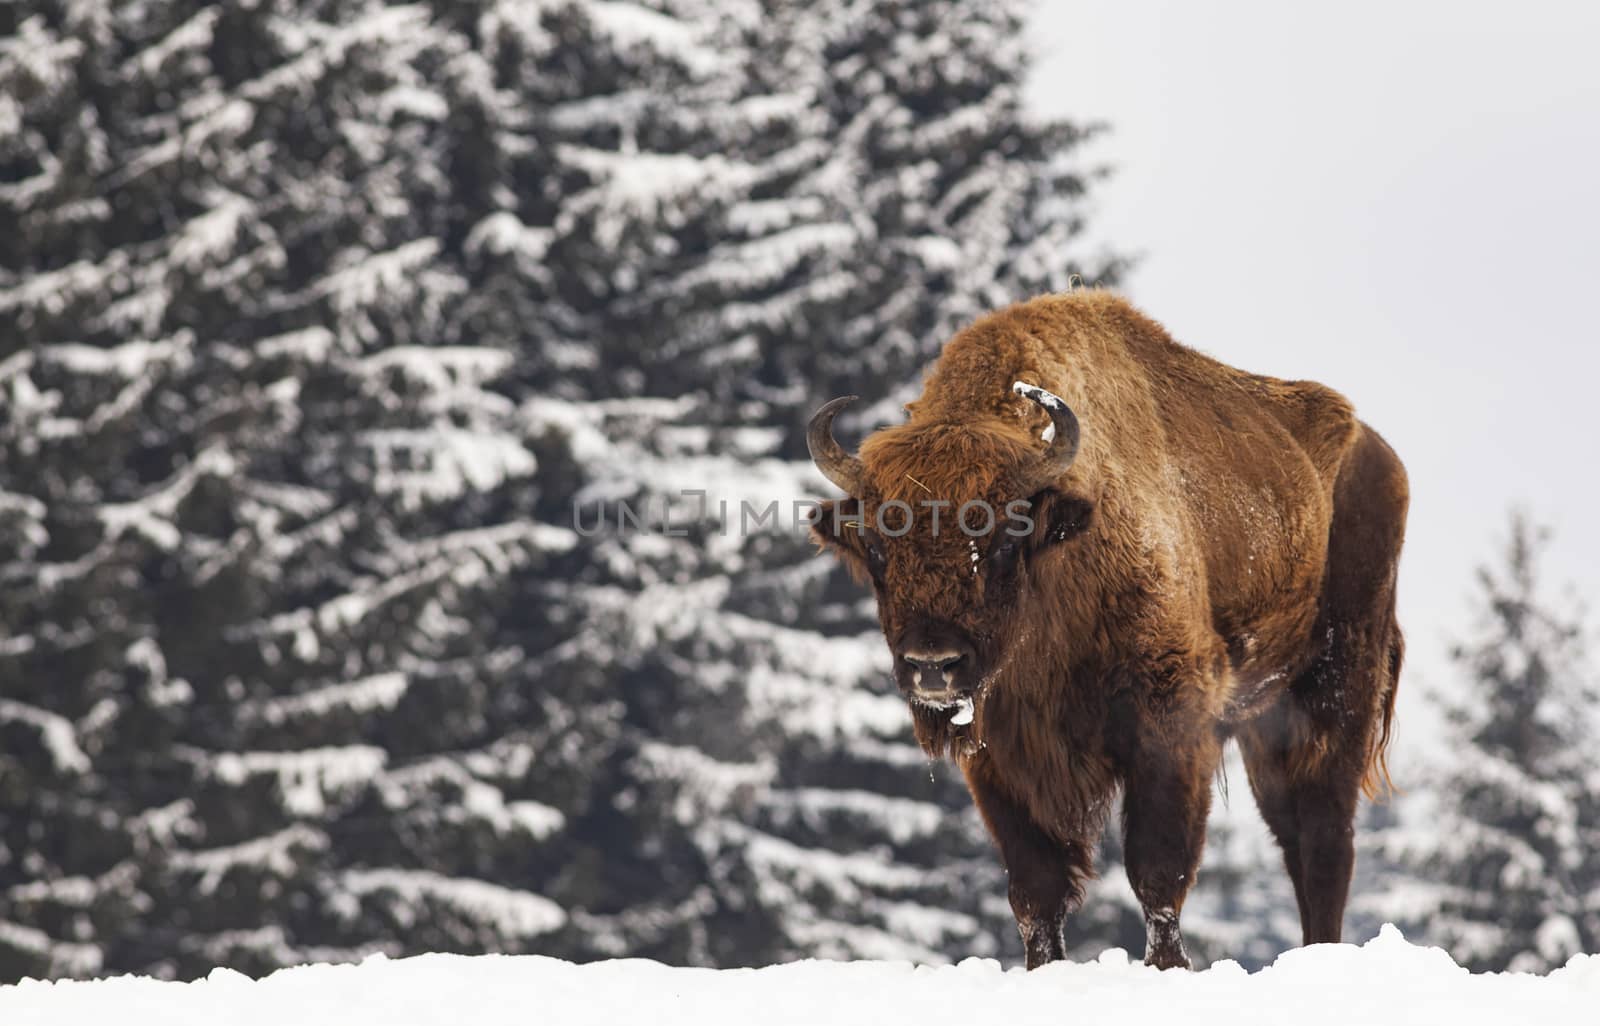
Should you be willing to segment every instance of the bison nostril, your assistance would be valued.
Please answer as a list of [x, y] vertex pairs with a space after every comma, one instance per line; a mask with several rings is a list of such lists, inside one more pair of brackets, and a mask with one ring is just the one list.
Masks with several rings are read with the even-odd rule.
[[948, 650], [940, 652], [925, 652], [921, 651], [907, 652], [902, 655], [903, 660], [919, 671], [951, 671], [964, 659], [963, 653]]

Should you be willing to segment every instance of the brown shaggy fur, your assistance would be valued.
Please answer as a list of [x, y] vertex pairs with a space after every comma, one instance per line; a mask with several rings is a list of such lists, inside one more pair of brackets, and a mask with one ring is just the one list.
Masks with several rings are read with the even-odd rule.
[[[1011, 897], [1031, 966], [1062, 956], [1061, 924], [1080, 899], [1095, 843], [1116, 789], [1123, 789], [1128, 873], [1147, 916], [1151, 964], [1186, 965], [1177, 918], [1199, 862], [1213, 777], [1226, 739], [1238, 738], [1261, 811], [1282, 847], [1300, 904], [1305, 942], [1338, 940], [1353, 857], [1351, 825], [1359, 792], [1383, 778], [1402, 648], [1394, 613], [1394, 582], [1409, 493], [1401, 462], [1340, 394], [1318, 384], [1249, 375], [1184, 347], [1119, 297], [1094, 290], [1038, 298], [984, 317], [947, 343], [906, 423], [876, 431], [860, 447], [867, 492], [839, 507], [869, 520], [882, 503], [900, 499], [919, 512], [904, 538], [880, 538], [873, 566], [860, 524], [847, 517], [837, 531], [828, 505], [814, 532], [877, 590], [881, 624], [898, 661], [905, 638], [938, 623], [972, 640], [981, 672], [972, 724], [951, 726], [950, 710], [912, 704], [916, 734], [929, 753], [954, 755], [1010, 871]], [[1054, 487], [1034, 496], [1017, 495], [1017, 483], [1042, 450], [1049, 415], [1010, 388], [1019, 379], [1062, 396], [1083, 426], [1078, 458]], [[999, 509], [1025, 499], [1038, 526], [1002, 580], [985, 567], [999, 532], [969, 543], [948, 512], [974, 498]], [[937, 537], [918, 502], [951, 501]]]

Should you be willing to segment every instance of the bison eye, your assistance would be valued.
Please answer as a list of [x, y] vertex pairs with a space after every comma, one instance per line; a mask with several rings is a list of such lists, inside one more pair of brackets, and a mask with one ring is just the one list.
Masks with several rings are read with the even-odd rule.
[[868, 566], [874, 574], [879, 574], [886, 565], [886, 558], [881, 538], [869, 528], [862, 528], [861, 536], [865, 550]]
[[1023, 539], [1015, 535], [1003, 534], [990, 546], [987, 556], [988, 573], [991, 578], [996, 580], [1006, 577], [1014, 567]]
[[1064, 496], [1057, 501], [1050, 513], [1043, 540], [1045, 544], [1054, 544], [1069, 540], [1087, 531], [1092, 516], [1093, 508], [1089, 502], [1079, 498]]

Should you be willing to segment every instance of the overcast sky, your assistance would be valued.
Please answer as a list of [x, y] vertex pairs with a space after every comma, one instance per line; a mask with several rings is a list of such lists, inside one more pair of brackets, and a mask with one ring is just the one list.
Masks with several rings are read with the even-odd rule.
[[1462, 614], [1476, 565], [1492, 554], [1515, 504], [1556, 530], [1546, 567], [1552, 586], [1569, 581], [1592, 607], [1600, 607], [1600, 452], [1600, 333], [1594, 314], [1600, 267], [1600, 4], [1376, 3], [1046, 2], [1039, 6], [1033, 33], [1040, 59], [1030, 95], [1037, 110], [1112, 123], [1089, 155], [1117, 168], [1094, 202], [1093, 236], [1143, 257], [1124, 290], [1181, 341], [1254, 372], [1316, 379], [1343, 391], [1406, 460], [1413, 500], [1399, 598], [1414, 680], [1439, 687], [1449, 640], [1470, 629]]

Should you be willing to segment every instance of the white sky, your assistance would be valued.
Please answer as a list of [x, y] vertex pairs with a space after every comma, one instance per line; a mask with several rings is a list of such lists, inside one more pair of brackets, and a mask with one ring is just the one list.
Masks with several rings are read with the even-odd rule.
[[1144, 255], [1124, 290], [1180, 340], [1253, 372], [1317, 379], [1344, 392], [1405, 459], [1414, 492], [1399, 601], [1409, 641], [1407, 689], [1443, 685], [1448, 641], [1470, 631], [1462, 615], [1475, 567], [1494, 553], [1512, 507], [1520, 505], [1557, 532], [1545, 568], [1553, 594], [1570, 581], [1592, 606], [1600, 605], [1600, 487], [1596, 478], [1600, 355], [1593, 306], [1600, 283], [1600, 3], [1306, 3], [1041, 2], [1031, 33], [1039, 58], [1031, 97], [1036, 110], [1112, 124], [1088, 154], [1117, 168], [1092, 205], [1093, 238]]

